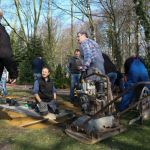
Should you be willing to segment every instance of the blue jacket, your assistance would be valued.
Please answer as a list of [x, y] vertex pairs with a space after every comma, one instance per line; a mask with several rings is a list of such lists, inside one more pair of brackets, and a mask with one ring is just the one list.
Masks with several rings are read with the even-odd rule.
[[32, 68], [34, 73], [41, 73], [44, 63], [42, 59], [43, 58], [38, 57], [34, 59], [32, 63]]

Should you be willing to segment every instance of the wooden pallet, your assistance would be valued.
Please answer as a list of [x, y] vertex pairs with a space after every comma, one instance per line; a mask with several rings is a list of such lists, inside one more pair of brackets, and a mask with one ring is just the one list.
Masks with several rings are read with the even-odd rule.
[[110, 137], [121, 133], [125, 131], [127, 129], [122, 126], [118, 126], [118, 127], [111, 129], [105, 130], [107, 131], [102, 131], [101, 137], [100, 135], [98, 138], [90, 137], [89, 138], [86, 134], [78, 132], [76, 132], [70, 129], [69, 128], [65, 130], [66, 134], [75, 139], [83, 143], [88, 144], [94, 144], [105, 139]]

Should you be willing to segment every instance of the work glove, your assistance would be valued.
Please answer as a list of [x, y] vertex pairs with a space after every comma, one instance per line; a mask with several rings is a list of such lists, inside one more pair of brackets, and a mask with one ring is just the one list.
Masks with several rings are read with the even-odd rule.
[[47, 115], [48, 113], [48, 108], [47, 103], [46, 103], [42, 101], [40, 103], [39, 101], [38, 108], [39, 106], [39, 111], [41, 115]]
[[78, 66], [77, 69], [82, 71], [83, 67], [84, 66]]

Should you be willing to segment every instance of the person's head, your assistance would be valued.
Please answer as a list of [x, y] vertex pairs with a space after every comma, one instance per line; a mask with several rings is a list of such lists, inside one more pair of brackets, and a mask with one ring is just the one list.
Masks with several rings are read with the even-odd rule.
[[48, 78], [48, 77], [50, 74], [50, 69], [47, 67], [43, 67], [42, 70], [42, 77], [44, 78]]
[[36, 58], [41, 59], [43, 58], [40, 56]]
[[74, 56], [79, 57], [80, 57], [80, 50], [79, 49], [75, 49], [74, 54]]
[[81, 31], [77, 33], [77, 40], [80, 44], [81, 43], [88, 38], [88, 36], [87, 32], [83, 32]]
[[0, 8], [0, 21], [1, 23], [1, 19], [3, 18], [3, 12]]

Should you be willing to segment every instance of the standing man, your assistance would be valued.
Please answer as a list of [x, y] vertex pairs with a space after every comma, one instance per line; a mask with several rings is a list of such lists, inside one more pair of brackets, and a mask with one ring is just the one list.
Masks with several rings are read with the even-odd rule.
[[4, 68], [5, 67], [9, 73], [9, 82], [12, 83], [16, 82], [16, 79], [18, 75], [17, 66], [13, 56], [12, 48], [11, 47], [10, 38], [6, 30], [5, 31], [5, 27], [1, 24], [1, 20], [3, 17], [3, 13], [1, 9], [0, 11], [0, 79], [1, 79]]
[[42, 70], [42, 77], [35, 81], [34, 84], [34, 90], [33, 88], [34, 95], [39, 107], [39, 111], [41, 114], [42, 115], [46, 115], [49, 113], [47, 112], [58, 113], [58, 104], [56, 102], [56, 90], [54, 86], [54, 84], [52, 80], [52, 79], [49, 78], [50, 72], [48, 68], [46, 67], [45, 66]]
[[[86, 32], [83, 32], [81, 31], [77, 33], [77, 38], [78, 42], [80, 45], [81, 56], [83, 57], [83, 71], [86, 70], [90, 72], [91, 74], [95, 69], [99, 72], [103, 74], [105, 74], [104, 64], [104, 60], [102, 54], [102, 53], [98, 44], [94, 41], [88, 38], [88, 36]], [[103, 88], [99, 86], [101, 86], [100, 81], [101, 79], [100, 78], [96, 78], [93, 76], [94, 77], [90, 79], [96, 81], [95, 84], [97, 91], [97, 92], [101, 93], [104, 92], [100, 90]]]
[[102, 54], [102, 53], [98, 44], [94, 41], [88, 38], [88, 34], [85, 32], [81, 32], [81, 31], [77, 33], [77, 39], [80, 45], [81, 55], [83, 58], [83, 65], [84, 69], [96, 68], [100, 73], [105, 74], [104, 65], [104, 60]]
[[33, 71], [34, 81], [40, 78], [41, 76], [42, 69], [44, 65], [44, 63], [42, 57], [37, 57], [33, 60], [32, 65], [32, 67]]
[[73, 103], [75, 101], [74, 96], [74, 92], [75, 86], [77, 89], [80, 83], [81, 70], [80, 68], [82, 65], [82, 61], [80, 57], [80, 51], [79, 49], [75, 49], [74, 54], [74, 56], [70, 58], [69, 64], [68, 69], [69, 67], [69, 71], [71, 75], [71, 79], [70, 92], [70, 98]]

